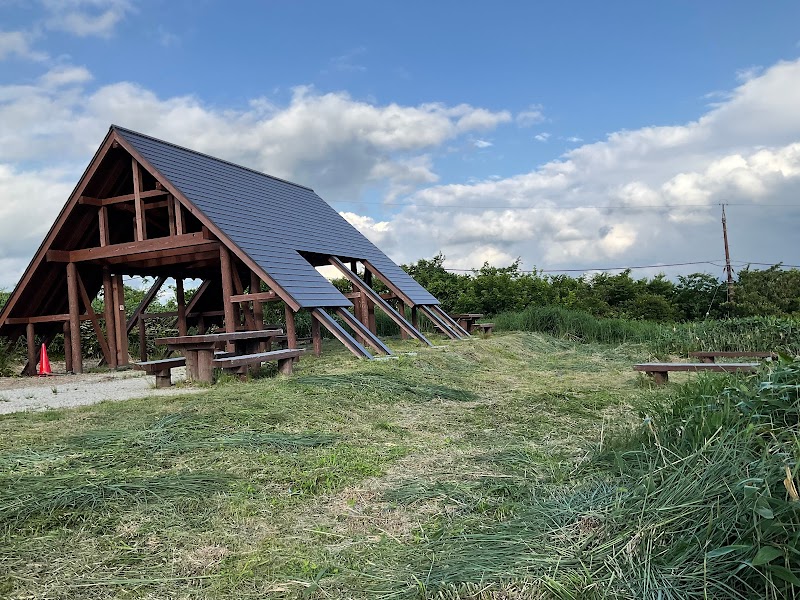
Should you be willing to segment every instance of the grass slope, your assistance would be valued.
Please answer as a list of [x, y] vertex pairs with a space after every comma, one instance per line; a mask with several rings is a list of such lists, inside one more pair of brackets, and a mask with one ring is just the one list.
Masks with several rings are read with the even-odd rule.
[[[662, 439], [659, 451], [638, 427], [637, 411], [668, 405], [676, 388], [652, 389], [630, 369], [644, 349], [572, 343], [537, 334], [517, 332], [422, 349], [410, 342], [393, 341], [398, 360], [356, 361], [332, 343], [321, 359], [303, 358], [292, 378], [266, 377], [246, 383], [223, 381], [201, 396], [135, 400], [61, 411], [10, 415], [0, 419], [0, 596], [15, 598], [299, 598], [441, 597], [450, 598], [584, 597], [588, 593], [613, 593], [621, 597], [657, 597], [663, 572], [631, 578], [639, 554], [624, 550], [663, 541], [658, 528], [664, 506], [674, 506], [682, 475], [654, 462], [690, 464], [663, 458], [679, 452], [678, 440]], [[673, 495], [657, 495], [645, 512], [624, 489], [641, 490], [642, 471], [662, 473], [651, 485]], [[703, 477], [718, 488], [730, 484], [724, 465]], [[760, 550], [735, 548], [722, 558], [738, 560]], [[781, 574], [777, 550], [761, 557]], [[668, 415], [651, 411], [660, 427]], [[689, 506], [686, 515], [693, 524], [699, 519]], [[702, 454], [696, 464], [716, 461]], [[607, 572], [620, 575], [609, 584]]]

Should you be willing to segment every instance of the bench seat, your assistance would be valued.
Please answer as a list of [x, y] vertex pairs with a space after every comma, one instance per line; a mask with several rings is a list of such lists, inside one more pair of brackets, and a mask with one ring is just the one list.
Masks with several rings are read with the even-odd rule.
[[155, 375], [156, 383], [156, 388], [163, 388], [171, 386], [171, 369], [177, 367], [185, 366], [186, 362], [185, 357], [175, 357], [158, 360], [141, 362], [132, 364], [134, 369], [144, 371], [148, 374]]
[[292, 374], [294, 359], [306, 352], [302, 349], [284, 349], [279, 350], [243, 355], [221, 357], [215, 358], [212, 362], [213, 366], [224, 370], [242, 375], [246, 375], [248, 367], [270, 361], [277, 361], [279, 371], [284, 374]]
[[770, 352], [735, 351], [734, 351], [698, 351], [694, 352], [689, 352], [689, 356], [695, 358], [699, 358], [701, 362], [708, 363], [714, 363], [717, 358], [767, 358], [778, 359], [777, 354]]
[[652, 376], [656, 383], [661, 384], [668, 382], [668, 374], [670, 371], [707, 372], [739, 372], [752, 373], [758, 370], [759, 363], [642, 363], [633, 366], [634, 370], [644, 372], [648, 375]]
[[476, 323], [472, 325], [472, 331], [480, 329], [482, 333], [487, 334], [491, 333], [495, 325], [494, 323]]

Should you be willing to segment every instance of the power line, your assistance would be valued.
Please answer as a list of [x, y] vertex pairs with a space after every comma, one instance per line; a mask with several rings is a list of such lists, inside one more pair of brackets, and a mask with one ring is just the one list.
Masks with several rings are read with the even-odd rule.
[[[413, 207], [421, 208], [442, 209], [458, 209], [465, 210], [469, 209], [504, 210], [592, 210], [629, 210], [633, 211], [645, 209], [656, 210], [690, 208], [712, 208], [717, 205], [701, 204], [659, 205], [603, 205], [569, 206], [514, 205], [475, 205], [453, 204], [427, 204], [380, 202], [370, 202], [355, 200], [336, 200], [331, 203], [358, 204], [356, 205], [375, 206]], [[745, 208], [788, 207], [800, 208], [797, 204], [763, 204], [741, 203], [726, 203], [727, 206], [733, 206]]]

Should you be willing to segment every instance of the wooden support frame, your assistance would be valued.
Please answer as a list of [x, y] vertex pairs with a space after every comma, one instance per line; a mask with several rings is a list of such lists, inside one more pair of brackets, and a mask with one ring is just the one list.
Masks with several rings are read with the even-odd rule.
[[429, 306], [423, 305], [418, 305], [419, 308], [431, 322], [438, 326], [446, 335], [452, 339], [462, 339], [461, 335], [435, 312], [431, 310]]
[[31, 375], [36, 375], [37, 354], [37, 350], [35, 342], [35, 325], [29, 322], [26, 327], [27, 358], [26, 370], [26, 374]]
[[318, 357], [322, 354], [322, 337], [321, 333], [320, 322], [313, 313], [310, 313], [311, 323], [311, 327], [312, 339], [314, 355]]
[[120, 257], [128, 258], [134, 255], [160, 251], [192, 249], [198, 246], [209, 245], [214, 242], [201, 232], [186, 234], [140, 241], [129, 242], [79, 250], [49, 250], [46, 254], [47, 260], [51, 262], [80, 262], [115, 258]]
[[371, 359], [374, 358], [367, 349], [359, 343], [334, 319], [322, 308], [313, 308], [311, 311], [313, 316], [325, 327], [356, 356]]
[[93, 327], [96, 336], [100, 345], [106, 364], [110, 363], [110, 353], [109, 346], [103, 332], [96, 314], [93, 309], [91, 302], [83, 282], [76, 269], [75, 275], [80, 296]]
[[427, 345], [432, 347], [432, 344], [421, 332], [390, 306], [386, 300], [385, 300], [354, 273], [344, 265], [342, 261], [336, 257], [330, 257], [329, 262], [343, 273], [345, 277], [367, 297], [380, 307], [385, 313], [410, 335]]
[[178, 277], [175, 279], [176, 285], [177, 320], [177, 328], [180, 336], [186, 336], [188, 333], [188, 328], [186, 314], [186, 307], [184, 287], [184, 282], [182, 277]]
[[[227, 333], [232, 333], [236, 331], [237, 324], [235, 317], [234, 305], [231, 301], [233, 293], [232, 267], [230, 253], [226, 246], [220, 246], [220, 263], [222, 282], [222, 296], [224, 315], [225, 329]], [[233, 342], [227, 344], [227, 351], [233, 351]]]
[[147, 239], [147, 235], [145, 213], [145, 208], [142, 196], [142, 176], [139, 164], [134, 157], [132, 160], [132, 169], [134, 192], [135, 216], [135, 239], [138, 241], [143, 241]]
[[81, 346], [79, 296], [77, 278], [77, 265], [73, 262], [69, 262], [67, 268], [68, 297], [71, 335], [71, 349], [73, 364], [73, 372], [80, 375], [83, 371], [83, 364]]
[[394, 355], [389, 347], [363, 323], [359, 320], [344, 307], [337, 307], [336, 312], [348, 326], [360, 335], [365, 342], [377, 351], [389, 355]]
[[459, 322], [451, 317], [438, 305], [430, 305], [429, 308], [433, 311], [455, 331], [464, 337], [469, 337], [472, 335]]
[[129, 365], [128, 341], [127, 328], [125, 309], [124, 288], [122, 275], [116, 274], [111, 275], [111, 281], [115, 327], [117, 334], [117, 366]]
[[155, 298], [158, 293], [168, 278], [165, 276], [159, 276], [142, 299], [126, 324], [125, 330], [126, 334], [130, 334], [134, 327], [137, 325], [139, 316], [145, 311]]

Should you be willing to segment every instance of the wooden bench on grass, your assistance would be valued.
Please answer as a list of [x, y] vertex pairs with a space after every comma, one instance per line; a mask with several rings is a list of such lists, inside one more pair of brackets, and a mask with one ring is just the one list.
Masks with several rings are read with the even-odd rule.
[[479, 329], [483, 334], [491, 334], [494, 327], [494, 323], [474, 323], [472, 326], [472, 330], [474, 331]]
[[138, 370], [142, 370], [151, 375], [155, 375], [156, 383], [156, 388], [167, 388], [171, 386], [171, 369], [177, 367], [186, 366], [186, 360], [183, 356], [158, 360], [134, 363], [133, 368]]
[[236, 374], [240, 376], [246, 376], [250, 366], [257, 366], [264, 362], [273, 361], [277, 361], [279, 372], [288, 375], [292, 374], [294, 360], [305, 352], [303, 349], [284, 349], [272, 351], [251, 354], [239, 355], [222, 356], [214, 358], [212, 362], [213, 367], [220, 368], [227, 372]]
[[768, 358], [777, 359], [777, 353], [769, 352], [735, 351], [698, 351], [689, 353], [689, 357], [697, 358], [703, 363], [715, 363], [716, 358]]
[[754, 373], [758, 368], [760, 363], [648, 363], [633, 365], [634, 370], [644, 372], [648, 375], [652, 376], [656, 384], [665, 384], [668, 380], [668, 372], [673, 371], [706, 372], [737, 372]]

